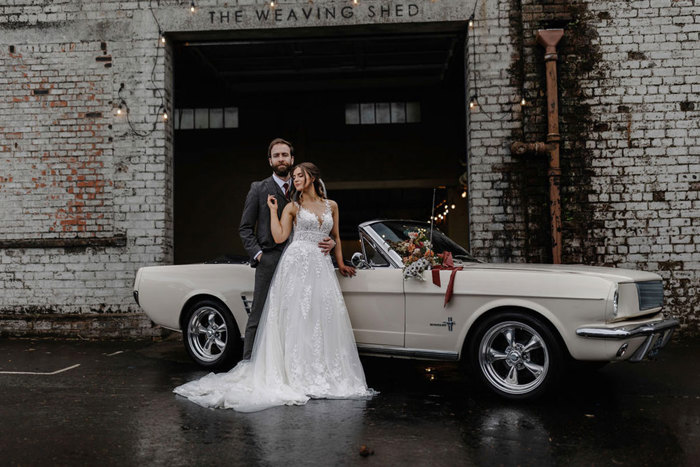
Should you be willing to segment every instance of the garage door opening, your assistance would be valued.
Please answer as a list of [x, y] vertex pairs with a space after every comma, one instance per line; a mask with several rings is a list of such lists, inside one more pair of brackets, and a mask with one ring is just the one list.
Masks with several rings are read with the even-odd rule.
[[339, 202], [344, 253], [348, 256], [357, 250], [357, 223], [378, 218], [429, 220], [435, 187], [439, 214], [449, 205], [449, 214], [437, 222], [437, 226], [462, 245], [467, 245], [467, 204], [459, 178], [465, 171], [466, 138], [464, 64], [464, 24], [379, 33], [379, 29], [339, 33], [333, 28], [315, 28], [313, 37], [296, 30], [293, 37], [280, 37], [280, 31], [270, 31], [247, 38], [179, 41], [174, 47], [175, 83], [175, 189], [175, 264], [205, 261], [226, 254], [245, 255], [237, 230], [249, 183], [270, 176], [266, 153], [269, 141], [279, 136], [294, 142], [296, 162], [311, 161], [319, 165], [331, 198]]

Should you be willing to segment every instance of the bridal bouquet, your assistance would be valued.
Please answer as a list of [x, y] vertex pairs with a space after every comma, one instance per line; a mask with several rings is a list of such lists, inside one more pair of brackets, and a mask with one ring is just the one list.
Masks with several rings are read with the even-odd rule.
[[401, 241], [392, 243], [392, 247], [402, 258], [404, 265], [404, 280], [412, 277], [424, 281], [422, 273], [434, 266], [442, 264], [442, 257], [434, 253], [432, 249], [432, 245], [424, 229], [419, 230], [408, 233], [408, 239]]

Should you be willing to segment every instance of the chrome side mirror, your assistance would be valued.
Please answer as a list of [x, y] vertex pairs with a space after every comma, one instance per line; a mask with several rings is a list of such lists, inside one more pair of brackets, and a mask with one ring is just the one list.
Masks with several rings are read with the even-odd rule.
[[351, 262], [354, 267], [358, 269], [370, 269], [370, 267], [365, 258], [363, 254], [359, 252], [354, 252], [351, 258]]

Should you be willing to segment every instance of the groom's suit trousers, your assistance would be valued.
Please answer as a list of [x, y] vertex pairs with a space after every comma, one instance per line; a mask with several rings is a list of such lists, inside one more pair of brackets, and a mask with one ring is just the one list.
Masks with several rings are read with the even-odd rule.
[[271, 281], [282, 253], [279, 249], [273, 249], [266, 252], [264, 252], [255, 270], [255, 287], [253, 300], [253, 304], [246, 328], [245, 335], [243, 355], [242, 359], [250, 359], [257, 330], [261, 315], [268, 295]]
[[[256, 268], [253, 304], [246, 328], [243, 355], [243, 359], [250, 359], [260, 317], [267, 297], [270, 284], [285, 245], [276, 243], [271, 233], [270, 226], [270, 213], [267, 203], [268, 194], [275, 194], [279, 207], [277, 213], [279, 217], [287, 203], [284, 193], [272, 177], [257, 182], [253, 182], [246, 198], [239, 229], [243, 244], [251, 259], [251, 265]], [[259, 264], [255, 259], [255, 255], [262, 250], [263, 254]]]

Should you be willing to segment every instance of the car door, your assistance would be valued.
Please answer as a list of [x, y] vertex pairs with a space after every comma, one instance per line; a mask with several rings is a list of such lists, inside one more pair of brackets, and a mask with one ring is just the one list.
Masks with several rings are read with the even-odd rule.
[[464, 327], [470, 312], [469, 298], [457, 292], [463, 289], [465, 280], [464, 273], [458, 273], [455, 282], [455, 293], [447, 307], [443, 307], [446, 291], [452, 271], [444, 270], [440, 272], [440, 287], [433, 283], [431, 271], [423, 271], [424, 280], [410, 279], [404, 282], [406, 305], [406, 331], [405, 344], [406, 348], [421, 349], [430, 349], [434, 351], [452, 354], [456, 357], [459, 347], [460, 332]]
[[363, 246], [369, 269], [362, 269], [358, 268], [356, 276], [350, 278], [341, 276], [338, 272], [338, 277], [353, 328], [356, 341], [358, 345], [367, 344], [385, 346], [404, 347], [404, 334], [405, 314], [402, 270], [394, 267], [379, 253], [368, 239], [363, 237]]

